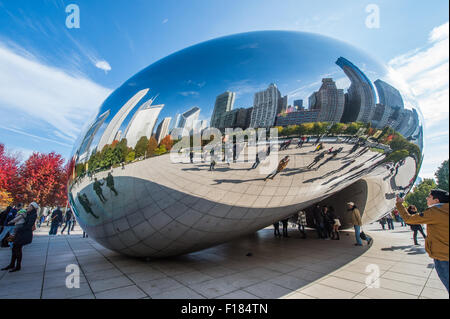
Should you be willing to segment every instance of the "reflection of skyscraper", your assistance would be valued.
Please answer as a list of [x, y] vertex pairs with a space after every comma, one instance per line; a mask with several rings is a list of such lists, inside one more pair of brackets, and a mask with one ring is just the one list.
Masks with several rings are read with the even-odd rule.
[[136, 105], [147, 93], [150, 89], [144, 89], [137, 93], [124, 104], [116, 114], [109, 123], [102, 135], [98, 144], [97, 150], [101, 151], [105, 145], [110, 144], [114, 141], [114, 139], [122, 124], [125, 119], [130, 112]]
[[193, 129], [195, 124], [198, 119], [200, 112], [200, 108], [195, 106], [190, 109], [182, 114], [179, 122], [177, 127], [181, 129], [186, 129], [189, 133]]
[[110, 109], [99, 116], [96, 120], [91, 126], [85, 135], [85, 136], [77, 153], [80, 155], [79, 159], [77, 160], [82, 161], [88, 156], [90, 147], [95, 136], [101, 126], [109, 115], [110, 113]]
[[156, 137], [158, 144], [162, 141], [161, 140], [169, 134], [169, 126], [171, 121], [171, 117], [165, 117], [158, 126], [157, 129], [156, 133]]
[[211, 119], [211, 127], [216, 127], [216, 128], [220, 127], [220, 122], [223, 117], [225, 113], [231, 111], [233, 108], [234, 103], [235, 99], [235, 94], [236, 93], [227, 91], [217, 96], [216, 99], [214, 108], [213, 113]]
[[400, 93], [397, 89], [385, 82], [379, 79], [377, 79], [374, 83], [376, 87], [378, 93], [379, 99], [379, 103], [385, 105], [392, 107], [399, 107], [403, 109], [404, 107], [404, 103], [402, 97]]
[[125, 136], [127, 140], [127, 145], [130, 147], [134, 147], [139, 139], [144, 136], [150, 138], [157, 120], [158, 116], [164, 105], [159, 105], [151, 106], [152, 100], [149, 100], [141, 106], [138, 110], [134, 115], [132, 119], [128, 125], [125, 132]]
[[335, 82], [330, 78], [322, 78], [322, 84], [318, 92], [315, 92], [313, 102], [315, 99], [315, 104], [310, 106], [310, 110], [319, 110], [318, 121], [321, 122], [338, 122], [341, 120], [344, 110], [344, 93], [342, 89], [337, 89]]
[[282, 99], [280, 92], [275, 84], [271, 83], [266, 90], [259, 92], [255, 93], [253, 111], [252, 111], [250, 127], [255, 128], [260, 128], [264, 127], [269, 128], [273, 126], [277, 115], [280, 111], [280, 108], [283, 104], [279, 101]]
[[349, 122], [358, 121], [367, 122], [371, 120], [375, 107], [375, 101], [376, 101], [374, 88], [371, 82], [361, 70], [345, 58], [341, 57], [336, 62], [337, 66], [341, 67], [350, 80], [351, 84], [348, 90], [348, 98], [346, 102], [342, 119], [343, 122]]
[[387, 125], [390, 118], [391, 118], [393, 114], [396, 109], [392, 107], [380, 103], [376, 105], [374, 114], [372, 119], [372, 123], [374, 127], [382, 129], [383, 128]]
[[294, 100], [293, 103], [294, 107], [298, 110], [300, 110], [304, 109], [303, 104], [303, 100], [301, 99], [297, 100]]

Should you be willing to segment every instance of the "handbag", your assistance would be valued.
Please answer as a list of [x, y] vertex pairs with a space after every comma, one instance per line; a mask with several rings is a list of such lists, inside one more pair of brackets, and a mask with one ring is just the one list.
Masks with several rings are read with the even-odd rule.
[[363, 233], [365, 232], [361, 230], [360, 234], [360, 238], [363, 240], [367, 240], [367, 237], [365, 233]]

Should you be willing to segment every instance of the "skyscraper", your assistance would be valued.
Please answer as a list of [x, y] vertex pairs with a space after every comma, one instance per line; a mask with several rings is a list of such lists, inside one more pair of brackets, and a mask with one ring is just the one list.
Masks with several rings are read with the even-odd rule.
[[221, 127], [221, 123], [220, 122], [225, 114], [227, 112], [231, 111], [233, 108], [234, 103], [235, 99], [235, 93], [233, 92], [226, 91], [216, 97], [215, 105], [211, 119], [211, 124], [210, 122], [211, 127], [215, 127], [217, 128]]
[[160, 143], [162, 139], [166, 137], [169, 133], [169, 126], [171, 121], [171, 117], [165, 117], [158, 126], [157, 129], [156, 133], [156, 137], [158, 144]]
[[190, 109], [182, 114], [179, 122], [177, 126], [177, 128], [181, 129], [179, 133], [184, 132], [183, 134], [190, 134], [195, 125], [198, 120], [198, 119], [200, 112], [200, 108], [195, 106]]
[[144, 136], [150, 138], [153, 132], [158, 116], [164, 105], [151, 105], [152, 99], [143, 104], [134, 115], [127, 127], [125, 132], [125, 136], [127, 140], [127, 145], [130, 147], [134, 147], [140, 138]]
[[294, 107], [298, 110], [300, 110], [304, 109], [303, 104], [303, 100], [301, 99], [297, 100], [294, 100], [293, 103]]
[[335, 63], [340, 67], [341, 67], [350, 80], [351, 84], [348, 90], [348, 98], [345, 105], [342, 120], [344, 122], [352, 122], [356, 121], [369, 122], [372, 118], [374, 112], [376, 100], [374, 87], [371, 82], [361, 70], [345, 58], [341, 57]]
[[315, 104], [310, 106], [310, 110], [319, 110], [318, 121], [321, 122], [340, 122], [344, 111], [344, 91], [341, 89], [337, 89], [335, 82], [330, 78], [322, 78], [322, 84], [318, 92], [314, 93]]
[[97, 149], [99, 151], [101, 151], [105, 145], [110, 144], [114, 141], [114, 139], [122, 124], [125, 119], [130, 112], [137, 104], [147, 93], [149, 90], [148, 88], [138, 92], [125, 103], [111, 120], [102, 135], [98, 144]]
[[110, 109], [99, 116], [96, 120], [90, 127], [85, 135], [85, 136], [78, 151], [79, 157], [78, 161], [83, 161], [88, 158], [87, 157], [89, 154], [89, 150], [93, 140], [96, 134], [110, 113]]
[[277, 115], [281, 110], [283, 104], [280, 100], [282, 99], [280, 92], [275, 84], [271, 83], [267, 89], [263, 91], [255, 93], [254, 100], [253, 111], [252, 111], [250, 127], [255, 128], [269, 128], [273, 126]]
[[400, 107], [402, 110], [404, 107], [404, 103], [402, 97], [400, 93], [397, 89], [385, 82], [379, 79], [377, 79], [374, 83], [376, 87], [378, 93], [379, 99], [379, 103], [385, 105], [392, 107]]

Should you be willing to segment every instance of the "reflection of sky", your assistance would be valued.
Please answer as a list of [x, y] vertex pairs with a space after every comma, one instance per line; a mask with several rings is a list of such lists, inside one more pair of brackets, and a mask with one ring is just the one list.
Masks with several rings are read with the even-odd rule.
[[277, 85], [282, 95], [289, 95], [288, 103], [293, 104], [293, 99], [303, 99], [306, 106], [310, 94], [320, 88], [322, 77], [332, 77], [337, 83], [339, 88], [346, 89], [350, 84], [343, 71], [334, 63], [341, 55], [362, 69], [373, 83], [378, 77], [382, 79], [387, 71], [380, 65], [356, 49], [346, 44], [329, 38], [306, 33], [278, 31], [266, 31], [234, 35], [212, 40], [184, 49], [157, 62], [135, 75], [109, 96], [102, 106], [99, 115], [112, 107], [113, 111], [109, 119], [105, 122], [104, 127], [121, 106], [139, 90], [149, 88], [149, 92], [127, 117], [122, 126], [122, 132], [139, 106], [150, 98], [158, 94], [155, 104], [166, 104], [159, 116], [157, 124], [166, 116], [174, 117], [176, 113], [182, 113], [195, 105], [201, 108], [200, 118], [209, 120], [213, 110], [216, 96], [228, 90], [236, 93], [234, 108], [242, 107], [247, 108], [252, 106], [254, 94], [266, 88], [272, 82]]

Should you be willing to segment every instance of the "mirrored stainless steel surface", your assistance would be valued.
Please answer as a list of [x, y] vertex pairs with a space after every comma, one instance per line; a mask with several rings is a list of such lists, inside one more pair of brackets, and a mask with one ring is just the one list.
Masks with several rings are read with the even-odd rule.
[[101, 106], [95, 119], [82, 135], [74, 149], [72, 160], [73, 173], [69, 185], [69, 198], [78, 222], [88, 235], [106, 247], [130, 256], [163, 257], [195, 251], [256, 231], [284, 218], [295, 216], [299, 210], [306, 210], [308, 226], [315, 226], [310, 207], [316, 203], [333, 206], [343, 228], [351, 227], [351, 218], [346, 206], [346, 202], [354, 202], [362, 213], [363, 223], [370, 223], [393, 209], [396, 195], [404, 196], [413, 186], [422, 162], [423, 134], [423, 120], [417, 105], [404, 82], [393, 72], [352, 46], [326, 37], [301, 32], [266, 31], [233, 35], [204, 42], [175, 53], [151, 65], [131, 78], [109, 96]]

